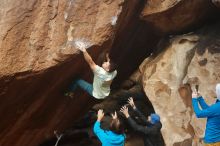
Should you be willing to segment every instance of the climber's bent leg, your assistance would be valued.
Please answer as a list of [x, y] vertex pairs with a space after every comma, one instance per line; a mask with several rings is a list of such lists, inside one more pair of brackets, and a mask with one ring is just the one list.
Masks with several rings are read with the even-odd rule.
[[92, 96], [94, 95], [92, 95], [93, 89], [93, 88], [92, 84], [89, 83], [81, 79], [78, 79], [74, 81], [70, 86], [70, 91], [75, 91], [76, 88], [79, 87], [85, 91]]

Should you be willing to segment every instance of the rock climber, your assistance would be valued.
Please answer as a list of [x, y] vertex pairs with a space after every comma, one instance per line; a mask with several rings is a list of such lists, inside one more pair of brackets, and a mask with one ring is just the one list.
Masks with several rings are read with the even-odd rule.
[[[208, 105], [205, 101], [203, 97], [195, 90], [192, 94], [192, 105], [197, 118], [207, 118], [207, 120], [205, 134], [204, 138], [205, 146], [220, 146], [220, 84], [219, 82], [216, 86], [216, 91], [217, 99], [215, 103], [211, 105]], [[200, 104], [200, 108], [199, 106]]]
[[101, 60], [101, 66], [97, 65], [90, 56], [85, 48], [81, 48], [80, 51], [82, 51], [85, 60], [89, 65], [90, 67], [93, 72], [94, 76], [93, 80], [93, 84], [91, 84], [85, 81], [86, 80], [78, 79], [74, 80], [70, 86], [68, 91], [66, 93], [65, 91], [65, 96], [69, 96], [72, 97], [74, 96], [74, 92], [77, 87], [79, 87], [95, 98], [98, 99], [103, 99], [107, 97], [110, 93], [110, 87], [113, 80], [116, 77], [117, 73], [116, 68], [116, 64], [109, 58], [109, 54], [107, 53], [103, 60]]

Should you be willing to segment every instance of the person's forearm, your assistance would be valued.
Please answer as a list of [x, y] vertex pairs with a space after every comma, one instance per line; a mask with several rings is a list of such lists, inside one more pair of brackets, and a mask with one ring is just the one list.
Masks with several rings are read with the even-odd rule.
[[136, 110], [136, 106], [134, 106], [136, 105], [132, 106], [133, 110]]
[[201, 96], [200, 95], [197, 99], [202, 109], [207, 109], [209, 106], [205, 101], [203, 97]]
[[96, 135], [102, 130], [100, 127], [100, 122], [98, 121], [96, 121], [94, 125], [93, 130]]
[[127, 118], [129, 125], [136, 131], [140, 132], [144, 134], [146, 134], [150, 133], [149, 127], [148, 129], [146, 126], [139, 125], [130, 117], [128, 118]]
[[141, 117], [141, 119], [144, 123], [148, 123], [146, 116], [144, 116], [144, 114], [140, 112], [136, 107], [134, 110], [137, 114], [140, 119]]
[[128, 114], [126, 114], [125, 117], [128, 118], [131, 116]]
[[128, 117], [127, 120], [129, 124], [133, 129], [137, 129], [137, 125], [135, 121], [130, 117]]
[[202, 110], [199, 108], [198, 103], [198, 99], [197, 98], [193, 98], [192, 101], [192, 106], [196, 116], [198, 117], [196, 118], [202, 118], [203, 117], [202, 114]]
[[93, 61], [91, 57], [86, 50], [83, 52], [83, 55], [87, 63], [91, 63]]
[[86, 61], [89, 65], [92, 70], [94, 71], [96, 66], [95, 62], [93, 60], [86, 50], [84, 52], [83, 50], [83, 55]]

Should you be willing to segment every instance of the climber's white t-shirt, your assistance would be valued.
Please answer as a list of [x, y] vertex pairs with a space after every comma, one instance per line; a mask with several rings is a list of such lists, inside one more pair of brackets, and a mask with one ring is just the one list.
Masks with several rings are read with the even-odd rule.
[[96, 66], [93, 72], [94, 72], [93, 89], [93, 96], [98, 99], [103, 99], [109, 95], [110, 93], [110, 86], [112, 82], [112, 81], [115, 77], [117, 75], [117, 71], [116, 70], [112, 72], [108, 72], [106, 71], [101, 67], [97, 65]]

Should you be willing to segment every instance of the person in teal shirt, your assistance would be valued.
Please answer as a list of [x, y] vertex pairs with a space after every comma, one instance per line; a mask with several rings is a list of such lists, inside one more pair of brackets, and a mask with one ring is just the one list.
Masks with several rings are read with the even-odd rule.
[[117, 113], [112, 114], [112, 119], [110, 125], [110, 130], [104, 130], [100, 127], [101, 125], [101, 120], [103, 119], [104, 115], [104, 114], [103, 110], [99, 110], [97, 116], [97, 121], [95, 122], [93, 130], [95, 134], [101, 142], [102, 144], [102, 146], [124, 146], [125, 142], [125, 134], [123, 134], [123, 132], [120, 120], [117, 117]]
[[[205, 133], [204, 141], [207, 145], [211, 146], [212, 145], [220, 144], [220, 84], [217, 84], [216, 87], [216, 91], [217, 99], [215, 103], [211, 105], [208, 105], [205, 101], [203, 97], [201, 96], [195, 91], [192, 94], [192, 105], [197, 118], [207, 118], [206, 128]], [[200, 108], [199, 106], [200, 103]]]

